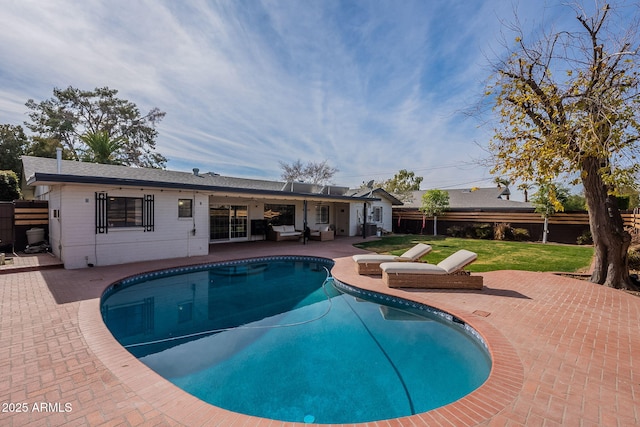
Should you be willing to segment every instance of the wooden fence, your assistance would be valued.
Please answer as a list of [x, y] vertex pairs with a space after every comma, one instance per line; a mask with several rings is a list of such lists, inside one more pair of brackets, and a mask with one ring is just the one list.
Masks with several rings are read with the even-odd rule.
[[[464, 224], [487, 223], [491, 224], [500, 223], [507, 223], [520, 227], [527, 228], [530, 232], [533, 239], [541, 232], [544, 219], [539, 213], [529, 212], [472, 212], [450, 211], [437, 218], [439, 233], [444, 233], [447, 227], [458, 224]], [[549, 224], [555, 235], [560, 237], [560, 241], [567, 243], [575, 242], [575, 238], [585, 231], [589, 229], [589, 222], [588, 213], [584, 212], [577, 213], [556, 213], [549, 218]], [[394, 231], [403, 232], [423, 232], [430, 233], [432, 229], [432, 222], [430, 217], [424, 221], [429, 223], [422, 227], [423, 215], [418, 209], [394, 208], [393, 216]], [[625, 211], [622, 216], [625, 226], [631, 228], [633, 233], [640, 233], [640, 209], [636, 208], [633, 212]]]
[[35, 227], [45, 229], [45, 240], [47, 240], [49, 219], [48, 202], [31, 200], [30, 201], [18, 200], [13, 202], [4, 202], [0, 203], [0, 247], [10, 246], [12, 250], [23, 250], [27, 245], [26, 231]]
[[[449, 221], [490, 223], [522, 223], [541, 224], [545, 221], [539, 213], [526, 213], [512, 212], [508, 213], [500, 212], [447, 212], [438, 219]], [[580, 212], [578, 213], [556, 213], [549, 218], [549, 224], [562, 224], [585, 225], [590, 224], [587, 212]], [[423, 215], [420, 211], [413, 209], [393, 209], [393, 218], [396, 223], [398, 219], [417, 220], [422, 220]], [[626, 227], [631, 227], [640, 230], [640, 211], [637, 207], [633, 212], [623, 212], [622, 217]]]

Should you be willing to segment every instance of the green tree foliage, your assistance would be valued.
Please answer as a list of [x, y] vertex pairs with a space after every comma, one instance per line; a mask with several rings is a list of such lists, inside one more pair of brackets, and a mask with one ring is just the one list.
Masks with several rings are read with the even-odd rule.
[[434, 235], [437, 235], [437, 217], [442, 215], [449, 208], [449, 193], [443, 190], [433, 189], [425, 192], [422, 197], [422, 205], [419, 209], [425, 216], [434, 218]]
[[569, 192], [566, 188], [562, 187], [555, 183], [544, 183], [539, 185], [538, 189], [532, 196], [531, 202], [535, 207], [535, 212], [540, 213], [545, 217], [549, 217], [555, 213], [564, 211], [566, 202], [569, 196]]
[[83, 139], [83, 135], [97, 135], [105, 132], [111, 141], [120, 141], [123, 147], [113, 153], [112, 162], [129, 166], [148, 167], [164, 167], [167, 159], [155, 151], [157, 134], [156, 125], [166, 115], [157, 108], [151, 109], [146, 115], [142, 115], [134, 103], [116, 97], [118, 91], [106, 87], [88, 91], [69, 87], [65, 89], [54, 89], [52, 98], [38, 103], [31, 99], [25, 105], [32, 111], [28, 114], [31, 121], [24, 124], [39, 139], [41, 148], [55, 147], [58, 142], [64, 149], [65, 157], [78, 160], [93, 156], [92, 150]]
[[21, 195], [19, 180], [17, 174], [12, 170], [0, 170], [0, 201], [11, 201], [15, 200], [20, 199]]
[[45, 138], [36, 136], [32, 137], [25, 154], [32, 156], [50, 158], [55, 158], [57, 155], [57, 148], [63, 148], [63, 160], [75, 160], [75, 158], [70, 154], [68, 150], [65, 150], [57, 139], [51, 138]]
[[563, 203], [565, 213], [566, 212], [574, 212], [585, 211], [587, 210], [586, 205], [586, 201], [585, 197], [579, 194], [569, 194], [566, 199]]
[[20, 156], [24, 154], [28, 143], [27, 139], [21, 126], [15, 126], [7, 124], [2, 124], [0, 127], [0, 170], [12, 170], [19, 176], [21, 175], [22, 167], [20, 159]]
[[83, 160], [86, 161], [104, 164], [121, 164], [118, 159], [120, 150], [124, 149], [124, 143], [122, 138], [112, 139], [106, 131], [101, 131], [97, 132], [92, 132], [80, 136], [80, 138], [87, 146], [89, 150], [85, 152]]
[[615, 197], [616, 188], [633, 183], [639, 168], [636, 158], [640, 133], [640, 78], [638, 68], [638, 44], [636, 28], [625, 28], [612, 20], [611, 7], [605, 4], [589, 16], [581, 9], [576, 10], [581, 31], [560, 31], [531, 42], [525, 42], [522, 32], [515, 38], [516, 44], [507, 59], [497, 64], [493, 82], [487, 91], [494, 103], [499, 122], [489, 147], [495, 163], [494, 173], [507, 174], [513, 180], [528, 182], [551, 182], [563, 174], [577, 176], [583, 185], [596, 252], [595, 266], [591, 281], [613, 287], [630, 287], [626, 255], [631, 237], [625, 230]]
[[544, 219], [543, 243], [547, 243], [548, 227], [548, 218], [555, 213], [564, 211], [564, 204], [568, 196], [568, 190], [553, 183], [543, 183], [540, 184], [537, 192], [533, 194], [531, 201], [535, 208], [535, 212], [541, 213]]
[[384, 190], [393, 195], [403, 202], [411, 201], [413, 191], [420, 190], [420, 185], [424, 178], [420, 176], [416, 176], [414, 172], [402, 169], [391, 178], [383, 183], [381, 186]]

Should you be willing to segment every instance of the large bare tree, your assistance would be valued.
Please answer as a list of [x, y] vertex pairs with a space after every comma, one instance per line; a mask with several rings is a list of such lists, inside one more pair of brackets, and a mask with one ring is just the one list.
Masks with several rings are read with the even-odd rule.
[[280, 166], [283, 171], [281, 175], [282, 179], [288, 182], [296, 182], [294, 181], [306, 182], [316, 184], [327, 184], [331, 182], [333, 176], [338, 170], [338, 169], [329, 165], [327, 161], [317, 162], [309, 161], [306, 165], [299, 159], [289, 164], [282, 161], [279, 162]]
[[638, 13], [638, 8], [622, 10], [596, 1], [596, 9], [589, 14], [580, 6], [574, 6], [579, 30], [549, 33], [531, 42], [519, 30], [507, 58], [496, 64], [494, 78], [486, 93], [494, 103], [499, 123], [489, 147], [495, 163], [493, 171], [526, 182], [550, 182], [562, 175], [576, 177], [574, 181], [582, 183], [588, 207], [591, 230], [595, 246], [595, 269], [591, 278], [592, 282], [618, 288], [631, 287], [626, 257], [631, 237], [625, 230], [616, 199], [616, 191], [623, 186], [635, 183], [638, 170], [637, 156], [640, 131], [640, 80], [638, 64], [638, 21], [627, 16], [632, 12]]

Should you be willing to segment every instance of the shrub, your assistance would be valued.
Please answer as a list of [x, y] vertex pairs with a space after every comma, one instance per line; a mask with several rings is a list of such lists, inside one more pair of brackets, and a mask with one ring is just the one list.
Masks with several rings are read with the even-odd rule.
[[452, 226], [448, 228], [447, 227], [446, 234], [452, 237], [464, 237], [465, 235], [465, 228], [461, 226]]
[[475, 236], [476, 237], [480, 239], [491, 239], [493, 235], [493, 228], [491, 224], [483, 223], [479, 223], [481, 224], [475, 224], [473, 225], [473, 229]]
[[588, 245], [593, 243], [593, 241], [591, 233], [589, 230], [586, 230], [577, 238], [576, 243], [579, 245]]
[[514, 240], [518, 241], [522, 241], [529, 240], [530, 238], [529, 230], [524, 228], [515, 228], [511, 230], [513, 235]]
[[496, 223], [494, 227], [494, 240], [510, 240], [513, 236], [513, 231], [509, 223]]
[[628, 250], [628, 265], [629, 269], [634, 270], [640, 270], [640, 248], [633, 248]]

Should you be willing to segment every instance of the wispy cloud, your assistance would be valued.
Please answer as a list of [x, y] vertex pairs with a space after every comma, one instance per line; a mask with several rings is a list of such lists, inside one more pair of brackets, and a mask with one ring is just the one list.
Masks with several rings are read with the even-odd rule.
[[[119, 96], [136, 103], [143, 111], [155, 106], [168, 113], [159, 128], [158, 150], [170, 158], [169, 168], [187, 170], [193, 167], [238, 176], [280, 178], [279, 162], [327, 160], [341, 171], [335, 178], [340, 184], [356, 185], [363, 181], [388, 178], [400, 169], [414, 170], [425, 177], [425, 186], [452, 186], [489, 177], [488, 170], [471, 162], [482, 153], [474, 142], [485, 143], [491, 135], [461, 113], [478, 98], [488, 70], [484, 53], [496, 46], [503, 19], [512, 19], [512, 7], [499, 0], [480, 2], [452, 1], [363, 2], [235, 1], [60, 1], [45, 2], [27, 1], [5, 3], [0, 20], [0, 122], [19, 124], [26, 119], [26, 99], [50, 99], [53, 88], [71, 86], [87, 89], [104, 86], [120, 90]], [[534, 2], [520, 2], [527, 16], [558, 13]]]

